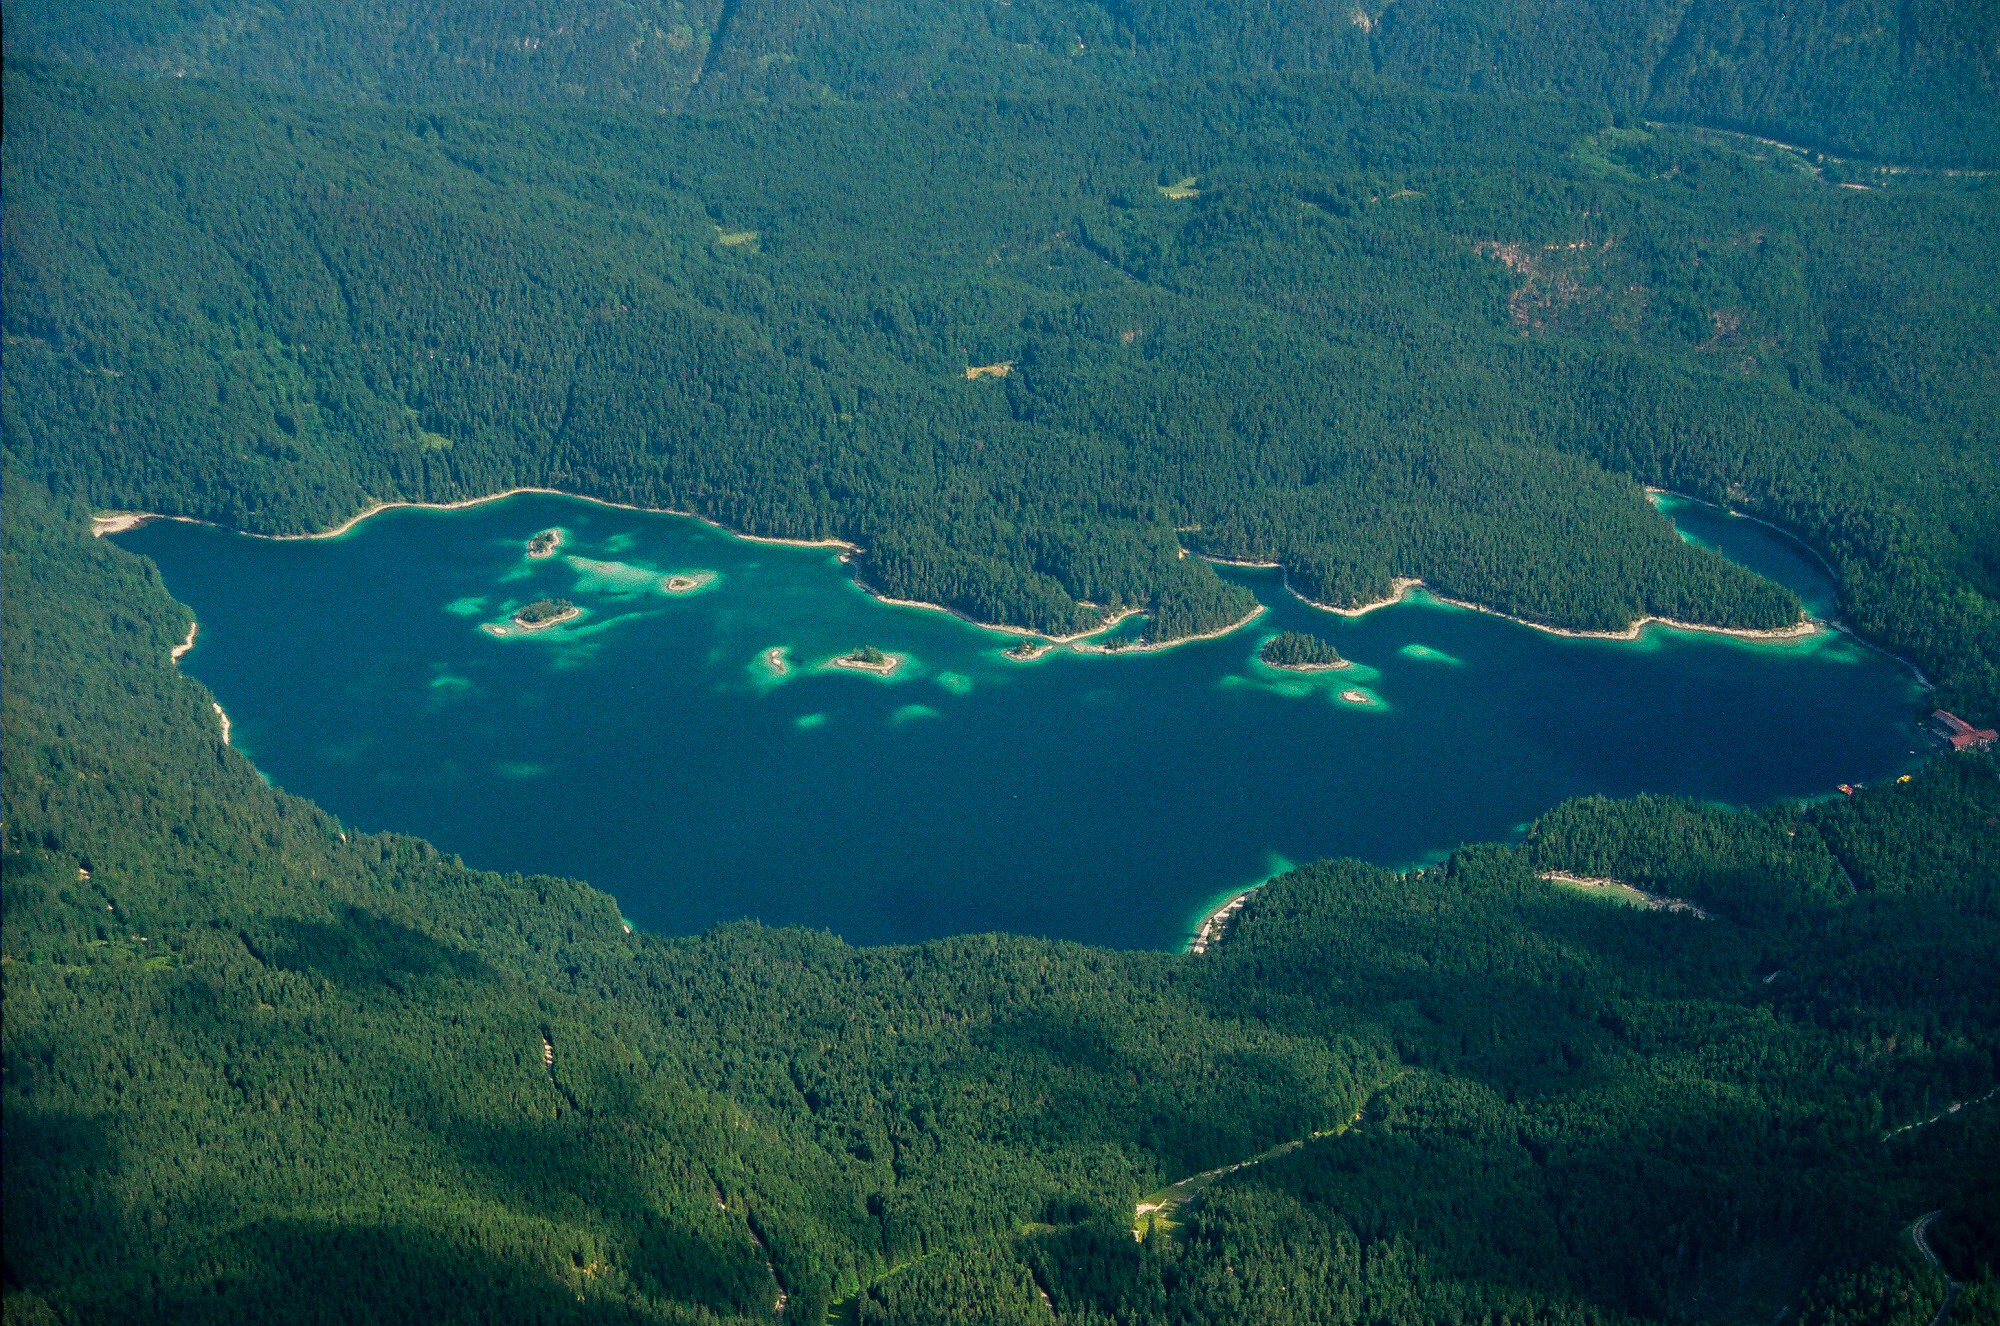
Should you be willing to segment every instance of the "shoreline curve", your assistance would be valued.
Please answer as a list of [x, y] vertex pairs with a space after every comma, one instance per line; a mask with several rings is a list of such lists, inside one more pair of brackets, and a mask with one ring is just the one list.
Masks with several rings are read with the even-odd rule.
[[[464, 510], [526, 494], [554, 496], [612, 509], [692, 519], [742, 542], [805, 548], [842, 549], [843, 559], [866, 552], [861, 545], [839, 538], [805, 539], [743, 533], [698, 512], [644, 506], [539, 486], [519, 486], [496, 493], [449, 502], [395, 501], [376, 502], [326, 531], [292, 534], [266, 534], [234, 529], [198, 517], [149, 512], [117, 511], [94, 512], [91, 517], [93, 537], [124, 532], [156, 519], [223, 529], [248, 537], [273, 541], [310, 541], [340, 538], [368, 519], [388, 511], [403, 509], [446, 511]], [[1087, 630], [1061, 636], [1011, 624], [982, 622], [957, 609], [927, 601], [896, 599], [874, 589], [856, 575], [849, 581], [881, 604], [944, 613], [983, 631], [1017, 637], [1036, 637], [1049, 641], [1051, 647], [1075, 648], [1077, 643], [1110, 630], [1142, 610], [1135, 607], [1122, 608]], [[1074, 652], [1109, 654], [1152, 652], [1227, 635], [1254, 620], [1266, 610], [1262, 604], [1242, 620], [1218, 631], [1117, 650], [1082, 648]]]
[[1388, 596], [1348, 608], [1314, 600], [1290, 585], [1287, 570], [1282, 562], [1255, 561], [1202, 554], [1204, 559], [1217, 564], [1256, 569], [1278, 569], [1282, 574], [1283, 589], [1309, 606], [1344, 618], [1354, 618], [1407, 601], [1419, 589], [1435, 603], [1479, 612], [1558, 637], [1625, 642], [1637, 640], [1648, 627], [1656, 626], [1666, 630], [1717, 635], [1753, 642], [1776, 642], [1805, 639], [1830, 630], [1845, 630], [1836, 623], [1823, 622], [1806, 615], [1790, 626], [1778, 628], [1735, 628], [1682, 621], [1650, 614], [1640, 617], [1620, 631], [1565, 628], [1539, 622], [1467, 600], [1451, 598], [1430, 589], [1421, 577], [1394, 577]]
[[[1633, 642], [1649, 627], [1766, 643], [1806, 639], [1825, 631], [1837, 631], [1906, 665], [1925, 689], [1936, 689], [1921, 669], [1907, 659], [1862, 637], [1842, 622], [1823, 622], [1802, 614], [1801, 620], [1789, 627], [1764, 629], [1722, 627], [1647, 615], [1620, 631], [1589, 631], [1551, 626], [1470, 601], [1452, 599], [1428, 590], [1420, 577], [1392, 578], [1390, 596], [1346, 609], [1312, 599], [1292, 587], [1284, 563], [1194, 553], [1213, 564], [1279, 570], [1284, 590], [1313, 608], [1351, 618], [1405, 601], [1414, 590], [1423, 589], [1437, 603], [1483, 613], [1562, 638]], [[396, 501], [375, 503], [328, 530], [298, 534], [264, 534], [235, 530], [252, 538], [292, 541], [339, 538], [376, 514], [399, 509], [459, 511], [526, 494], [556, 496], [613, 509], [694, 519], [740, 541], [793, 547], [841, 549], [846, 556], [865, 553], [863, 546], [838, 538], [804, 539], [742, 533], [700, 513], [670, 508], [655, 508], [540, 486], [525, 485], [482, 496], [447, 502]], [[1257, 619], [1266, 609], [1262, 604], [1240, 621], [1217, 631], [1115, 650], [1077, 645], [1112, 628], [1141, 610], [1128, 607], [1086, 631], [1056, 638], [1026, 627], [980, 621], [954, 608], [926, 601], [890, 598], [853, 576], [852, 583], [882, 604], [945, 613], [982, 630], [1010, 636], [1038, 636], [1077, 653], [1108, 655], [1153, 652], [1228, 635]], [[147, 512], [107, 511], [91, 514], [93, 536], [121, 533], [155, 519], [228, 528], [196, 517]], [[1818, 550], [1773, 526], [1818, 556]], [[1659, 489], [1665, 495], [1686, 498], [1684, 494]]]

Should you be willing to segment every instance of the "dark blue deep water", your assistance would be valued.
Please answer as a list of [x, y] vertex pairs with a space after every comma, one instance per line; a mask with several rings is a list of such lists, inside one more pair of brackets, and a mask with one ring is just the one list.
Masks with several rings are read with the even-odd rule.
[[[1892, 775], [1919, 757], [1914, 722], [1928, 707], [1907, 668], [1834, 632], [1782, 646], [1653, 629], [1633, 643], [1558, 638], [1489, 615], [1415, 600], [1345, 620], [1289, 596], [1275, 572], [1235, 572], [1270, 610], [1239, 633], [1148, 655], [1003, 657], [1009, 639], [929, 610], [883, 606], [855, 587], [835, 552], [744, 542], [693, 520], [526, 494], [461, 511], [386, 511], [333, 540], [271, 541], [161, 520], [117, 537], [154, 560], [201, 626], [182, 668], [211, 687], [232, 721], [234, 741], [270, 780], [364, 829], [418, 833], [480, 868], [577, 876], [613, 893], [636, 926], [687, 933], [740, 917], [828, 928], [859, 944], [1000, 929], [1123, 947], [1177, 947], [1211, 900], [1291, 862], [1345, 854], [1395, 866], [1431, 859], [1463, 842], [1503, 838], [1565, 797], [1650, 791], [1754, 804]], [[1685, 533], [1797, 588], [1816, 611], [1830, 611], [1831, 589], [1812, 556], [1754, 523], [1668, 505]], [[1324, 634], [1355, 667], [1308, 678], [1267, 669], [1254, 656], [1264, 636], [1288, 627]], [[571, 598], [585, 615], [546, 632], [499, 637], [481, 628], [540, 596]], [[909, 656], [889, 680], [817, 666], [862, 644]], [[530, 562], [524, 540], [553, 525], [567, 533], [559, 556]], [[696, 593], [667, 595], [662, 578], [680, 572], [714, 574]], [[782, 678], [761, 661], [777, 647], [790, 650]]]

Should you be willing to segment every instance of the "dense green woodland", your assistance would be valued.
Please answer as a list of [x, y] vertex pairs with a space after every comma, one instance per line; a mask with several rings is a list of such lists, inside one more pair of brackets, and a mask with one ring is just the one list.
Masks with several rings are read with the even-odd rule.
[[1266, 663], [1281, 667], [1326, 667], [1337, 666], [1343, 662], [1337, 650], [1329, 643], [1317, 636], [1303, 632], [1288, 630], [1277, 634], [1264, 641], [1259, 650], [1259, 657]]
[[1826, 149], [1921, 165], [2000, 165], [2000, 9], [1989, 0], [1365, 0], [1333, 4], [1136, 0], [623, 0], [521, 0], [503, 7], [463, 0], [327, 0], [272, 5], [243, 0], [6, 0], [1, 9], [13, 51], [169, 77], [225, 77], [333, 97], [415, 104], [455, 101], [628, 107], [656, 112], [733, 104], [1022, 91], [1096, 94], [1166, 77], [1311, 72], [1364, 73], [1443, 90], [1567, 96], [1638, 116], [1748, 131]]
[[[1795, 596], [1675, 537], [1640, 484], [1727, 502], [1784, 525], [1829, 559], [1851, 627], [1919, 663], [1966, 718], [2000, 718], [2000, 319], [1992, 179], [1807, 156], [1642, 116], [1764, 130], [1916, 164], [1993, 158], [1991, 5], [1520, 4], [1305, 8], [664, 5], [592, 9], [94, 4], [79, 11], [8, 0], [9, 46], [186, 80], [9, 59], [0, 242], [0, 852], [0, 1232], [6, 1322], [505, 1321], [1618, 1326], [1629, 1321], [1927, 1326], [1946, 1288], [1906, 1232], [1919, 1216], [1959, 1292], [1952, 1322], [2000, 1322], [2000, 767], [1991, 754], [1942, 755], [1908, 782], [1809, 807], [1585, 800], [1419, 873], [1324, 861], [1271, 882], [1208, 954], [1123, 953], [994, 934], [882, 950], [748, 923], [685, 939], [631, 933], [585, 883], [483, 873], [408, 837], [364, 835], [262, 781], [169, 655], [190, 624], [150, 564], [88, 535], [92, 509], [162, 510], [271, 533], [326, 528], [377, 500], [463, 498], [526, 483], [702, 513], [749, 532], [850, 538], [871, 587], [1055, 634], [1137, 606], [1156, 640], [1226, 625], [1251, 605], [1198, 555], [1283, 562], [1298, 591], [1336, 606], [1373, 600], [1400, 576], [1543, 623], [1613, 630], [1646, 613], [1751, 628], [1795, 621]], [[1299, 1143], [1213, 1183], [1133, 1238], [1136, 1205], [1165, 1184]], [[1708, 914], [1630, 908], [1541, 877], [1612, 875]], [[326, 101], [202, 82], [209, 72], [270, 81]]]
[[[1933, 1242], [1969, 1284], [1959, 1311], [2000, 1308], [1990, 1179], [2000, 1158], [2000, 1100], [1893, 1135], [2000, 1084], [2000, 766], [1983, 754], [1942, 759], [1915, 780], [1831, 805], [1733, 812], [1680, 802], [1575, 803], [1550, 814], [1520, 847], [1475, 847], [1416, 875], [1338, 862], [1298, 870], [1261, 891], [1229, 939], [1202, 959], [980, 935], [900, 949], [853, 950], [831, 935], [736, 926], [690, 940], [627, 934], [610, 899], [570, 882], [482, 874], [407, 838], [362, 835], [265, 784], [219, 737], [206, 694], [168, 659], [188, 620], [148, 564], [85, 534], [82, 515], [10, 469], [4, 488], [4, 1243], [8, 1321], [769, 1320], [782, 1289], [786, 1321], [947, 1322], [1471, 1322], [1768, 1321], [1785, 1304], [1815, 1324], [1927, 1321], [1944, 1288], [1899, 1232], [1917, 1214], [1943, 1208]], [[1129, 1233], [1134, 1202], [1161, 1183], [1321, 1132], [1302, 1148], [1219, 1183], [1141, 1245]], [[1609, 871], [1696, 899], [1718, 920], [1620, 907], [1536, 879], [1544, 870]]]
[[[1296, 589], [1333, 605], [1378, 599], [1397, 575], [1551, 625], [1618, 630], [1642, 614], [1752, 628], [1789, 624], [1793, 596], [1675, 538], [1631, 480], [1738, 503], [1796, 530], [1838, 567], [1849, 622], [1917, 662], [1968, 717], [2000, 711], [2000, 312], [1991, 278], [1996, 186], [1984, 179], [1886, 174], [1854, 191], [1788, 161], [1611, 124], [1578, 105], [1457, 98], [1329, 77], [1176, 85], [1087, 100], [970, 99], [740, 111], [702, 120], [345, 108], [16, 62], [7, 73], [4, 425], [20, 463], [58, 494], [274, 531], [326, 527], [377, 498], [460, 498], [527, 482], [705, 514], [751, 532], [850, 538], [868, 549], [860, 571], [876, 589], [1051, 633], [1077, 631], [1121, 604], [1147, 608], [1156, 640], [1216, 628], [1252, 605], [1183, 549], [1286, 563]], [[965, 367], [999, 362], [1012, 374], [968, 381]], [[1194, 197], [1161, 191], [1192, 174]]]

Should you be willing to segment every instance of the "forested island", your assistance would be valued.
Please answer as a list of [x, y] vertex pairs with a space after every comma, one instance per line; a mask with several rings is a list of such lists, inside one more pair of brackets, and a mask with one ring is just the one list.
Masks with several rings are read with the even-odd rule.
[[1294, 671], [1306, 672], [1334, 670], [1348, 665], [1332, 645], [1321, 638], [1304, 632], [1288, 630], [1268, 638], [1259, 650], [1259, 658], [1269, 666]]
[[555, 599], [543, 598], [527, 604], [513, 613], [511, 619], [516, 626], [529, 631], [545, 629], [573, 619], [581, 615], [581, 609], [567, 599]]
[[868, 672], [883, 676], [891, 675], [904, 661], [901, 656], [887, 652], [873, 646], [863, 646], [833, 660], [834, 667]]
[[[1758, 631], [1798, 620], [1795, 595], [1675, 536], [1641, 486], [1727, 503], [1795, 534], [1834, 568], [1844, 626], [1922, 669], [1942, 706], [1981, 729], [2000, 721], [2000, 308], [1992, 297], [2000, 154], [1992, 14], [1976, 6], [1604, 3], [1323, 7], [729, 6], [421, 7], [391, 23], [369, 7], [15, 3], [7, 7], [0, 380], [0, 860], [5, 1318], [19, 1322], [760, 1322], [1168, 1324], [1918, 1326], [2000, 1319], [1999, 767], [1990, 751], [1940, 752], [1904, 781], [1829, 800], [1734, 809], [1667, 797], [1574, 800], [1423, 870], [1325, 860], [1264, 884], [1199, 958], [984, 934], [885, 949], [746, 922], [688, 938], [634, 933], [587, 882], [481, 871], [415, 837], [363, 831], [268, 783], [215, 725], [216, 699], [173, 665], [190, 623], [150, 563], [90, 535], [92, 512], [153, 511], [266, 535], [322, 532], [383, 501], [459, 501], [526, 485], [700, 515], [748, 535], [848, 541], [870, 587], [1056, 639], [1141, 611], [1153, 644], [1225, 630], [1255, 606], [1204, 558], [1278, 565], [1301, 595], [1339, 609], [1378, 603], [1402, 579], [1546, 627], [1617, 632], [1646, 617]], [[1145, 1194], [1262, 1156], [1209, 1182], [1132, 1238]], [[1701, 909], [1611, 908], [1560, 883], [1567, 875]], [[831, 665], [885, 672], [898, 658], [867, 647]], [[581, 612], [550, 598], [523, 630]]]
[[540, 560], [552, 557], [562, 544], [562, 533], [560, 529], [551, 528], [540, 532], [530, 538], [526, 546], [526, 555], [531, 559]]

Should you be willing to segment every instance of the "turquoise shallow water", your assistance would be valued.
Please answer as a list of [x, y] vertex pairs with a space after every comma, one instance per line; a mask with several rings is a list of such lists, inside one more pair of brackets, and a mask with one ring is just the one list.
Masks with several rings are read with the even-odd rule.
[[[577, 875], [615, 894], [635, 925], [689, 933], [738, 917], [829, 928], [860, 944], [1000, 929], [1123, 947], [1178, 947], [1210, 899], [1292, 862], [1346, 854], [1396, 866], [1434, 858], [1462, 842], [1502, 838], [1567, 796], [1655, 791], [1750, 804], [1890, 776], [1920, 756], [1914, 721], [1928, 708], [1908, 669], [1837, 634], [1781, 646], [1654, 630], [1635, 643], [1561, 639], [1481, 613], [1414, 601], [1344, 620], [1289, 596], [1276, 572], [1233, 571], [1270, 609], [1249, 629], [1155, 654], [1005, 659], [1009, 639], [928, 610], [885, 606], [863, 593], [832, 551], [747, 543], [693, 520], [528, 494], [461, 511], [387, 511], [334, 540], [272, 541], [163, 520], [116, 537], [154, 560], [202, 629], [182, 668], [210, 686], [231, 716], [234, 740], [270, 779], [364, 829], [415, 832], [482, 868]], [[1320, 632], [1357, 666], [1309, 678], [1269, 670], [1254, 659], [1263, 636], [1286, 627]], [[1741, 521], [1724, 551], [1827, 593], [1816, 565]], [[541, 596], [571, 598], [585, 615], [546, 632], [497, 638], [482, 628]], [[814, 666], [862, 644], [909, 657], [890, 680]], [[523, 543], [551, 525], [567, 533], [558, 557], [530, 562]], [[715, 578], [693, 594], [664, 594], [663, 576], [702, 570]], [[777, 678], [760, 660], [787, 648], [792, 670]], [[1353, 687], [1378, 700], [1365, 709], [1337, 698]]]

